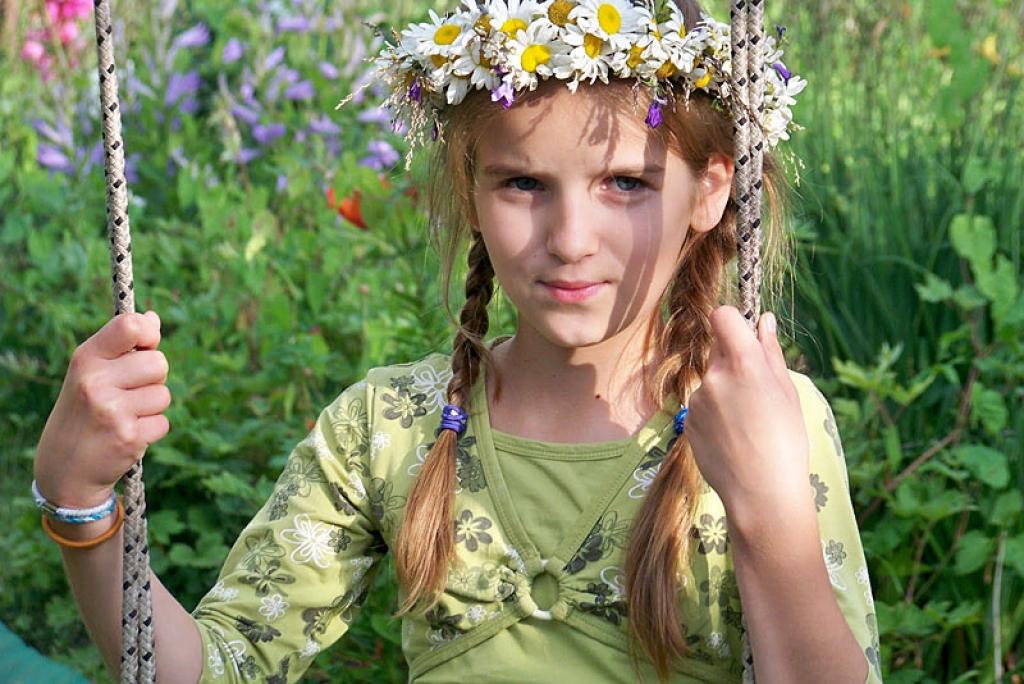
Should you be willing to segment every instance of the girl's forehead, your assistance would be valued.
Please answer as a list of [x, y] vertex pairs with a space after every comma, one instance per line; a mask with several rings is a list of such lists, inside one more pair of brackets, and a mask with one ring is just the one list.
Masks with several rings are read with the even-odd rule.
[[485, 166], [494, 163], [506, 165], [563, 164], [575, 163], [601, 167], [616, 164], [643, 166], [665, 163], [666, 150], [663, 140], [644, 124], [642, 111], [633, 112], [631, 102], [590, 95], [582, 87], [574, 94], [563, 88], [519, 103], [510, 109], [495, 112], [489, 120], [478, 146], [478, 158]]

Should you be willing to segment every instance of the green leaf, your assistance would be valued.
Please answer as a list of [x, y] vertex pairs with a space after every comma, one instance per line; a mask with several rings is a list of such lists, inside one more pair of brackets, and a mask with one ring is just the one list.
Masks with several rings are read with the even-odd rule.
[[883, 433], [885, 450], [888, 463], [891, 469], [895, 471], [899, 466], [902, 460], [902, 450], [900, 437], [898, 427], [894, 425], [887, 425]]
[[1006, 565], [1013, 567], [1020, 576], [1024, 578], [1024, 532], [1007, 540], [1004, 548], [1005, 552], [1005, 561]]
[[953, 296], [953, 289], [949, 282], [929, 272], [926, 275], [925, 283], [916, 284], [915, 288], [920, 298], [924, 301], [933, 303], [946, 301]]
[[965, 165], [962, 179], [962, 183], [964, 191], [969, 194], [975, 194], [983, 188], [990, 178], [990, 173], [987, 160], [977, 157], [971, 157]]
[[989, 217], [965, 214], [959, 214], [953, 218], [950, 227], [950, 235], [953, 246], [959, 255], [966, 259], [976, 268], [981, 264], [981, 268], [989, 264], [995, 252], [996, 240], [995, 229]]
[[1006, 455], [988, 446], [972, 444], [956, 447], [954, 454], [961, 464], [972, 472], [974, 476], [989, 486], [999, 490], [1009, 483], [1009, 473]]
[[970, 506], [970, 500], [963, 492], [953, 489], [944, 489], [936, 495], [931, 496], [923, 500], [919, 507], [919, 514], [927, 520], [932, 521], [939, 520], [964, 510]]
[[1007, 425], [1008, 413], [1003, 397], [999, 392], [987, 388], [979, 382], [972, 387], [971, 402], [971, 417], [973, 425], [980, 421], [986, 431], [994, 435], [999, 433]]
[[1012, 489], [998, 496], [993, 506], [989, 519], [992, 524], [998, 527], [1009, 527], [1018, 517], [1022, 510], [1024, 510], [1024, 495], [1019, 489]]
[[1013, 265], [1007, 257], [1001, 254], [996, 257], [995, 267], [986, 269], [976, 269], [975, 275], [977, 288], [992, 304], [992, 310], [994, 321], [998, 324], [1004, 319], [1013, 306], [1018, 295], [1018, 275]]
[[956, 553], [954, 569], [955, 574], [960, 575], [968, 574], [976, 571], [982, 567], [992, 555], [995, 549], [995, 541], [989, 538], [979, 530], [971, 530], [962, 537]]
[[962, 285], [954, 292], [953, 299], [955, 304], [966, 311], [969, 311], [985, 305], [987, 301], [978, 291], [973, 285]]

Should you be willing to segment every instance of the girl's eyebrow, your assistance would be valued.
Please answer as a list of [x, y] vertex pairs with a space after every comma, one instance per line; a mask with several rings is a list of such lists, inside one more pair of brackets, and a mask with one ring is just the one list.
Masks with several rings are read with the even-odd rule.
[[[653, 174], [664, 172], [665, 166], [653, 163], [643, 166], [609, 166], [606, 170], [615, 169], [616, 173], [636, 175]], [[523, 173], [524, 167], [499, 163], [495, 163], [485, 167], [481, 173], [485, 176], [508, 176]]]

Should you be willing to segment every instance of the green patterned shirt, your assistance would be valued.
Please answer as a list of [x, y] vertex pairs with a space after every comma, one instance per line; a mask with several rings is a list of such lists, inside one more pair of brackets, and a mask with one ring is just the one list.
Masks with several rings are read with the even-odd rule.
[[[458, 439], [454, 530], [457, 556], [440, 603], [424, 616], [402, 619], [402, 647], [414, 682], [636, 681], [627, 650], [628, 623], [623, 572], [629, 526], [675, 436], [672, 424], [678, 398], [654, 415], [632, 438], [595, 444], [559, 444], [526, 439], [490, 429], [483, 373], [471, 390], [468, 430]], [[193, 611], [203, 640], [203, 682], [298, 681], [315, 656], [348, 631], [382, 558], [394, 540], [407, 497], [436, 433], [451, 371], [449, 355], [432, 354], [416, 362], [370, 369], [364, 379], [348, 387], [322, 411], [308, 435], [294, 448], [269, 500], [246, 526], [229, 553], [218, 581]], [[689, 651], [672, 672], [671, 682], [740, 682], [743, 674], [742, 612], [723, 504], [714, 490], [705, 485], [688, 539], [691, 562], [681, 570], [678, 608]], [[879, 643], [870, 582], [850, 496], [843, 451], [829, 404], [806, 375], [789, 371], [799, 393], [810, 444], [809, 494], [816, 503], [823, 556], [837, 601], [868, 662], [868, 682], [880, 682]], [[643, 664], [641, 672], [655, 682], [653, 668]]]

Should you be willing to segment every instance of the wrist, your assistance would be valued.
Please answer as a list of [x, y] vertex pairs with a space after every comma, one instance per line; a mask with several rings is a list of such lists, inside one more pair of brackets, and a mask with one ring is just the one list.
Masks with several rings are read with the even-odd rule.
[[114, 487], [83, 487], [79, 485], [69, 487], [61, 485], [37, 476], [34, 480], [37, 492], [56, 507], [82, 509], [94, 508], [102, 505], [109, 501], [114, 494]]
[[725, 505], [730, 537], [733, 542], [740, 545], [763, 544], [771, 539], [781, 538], [793, 533], [798, 529], [817, 527], [817, 514], [811, 494], [802, 490], [802, 492], [776, 496], [765, 496], [755, 499], [732, 501]]

